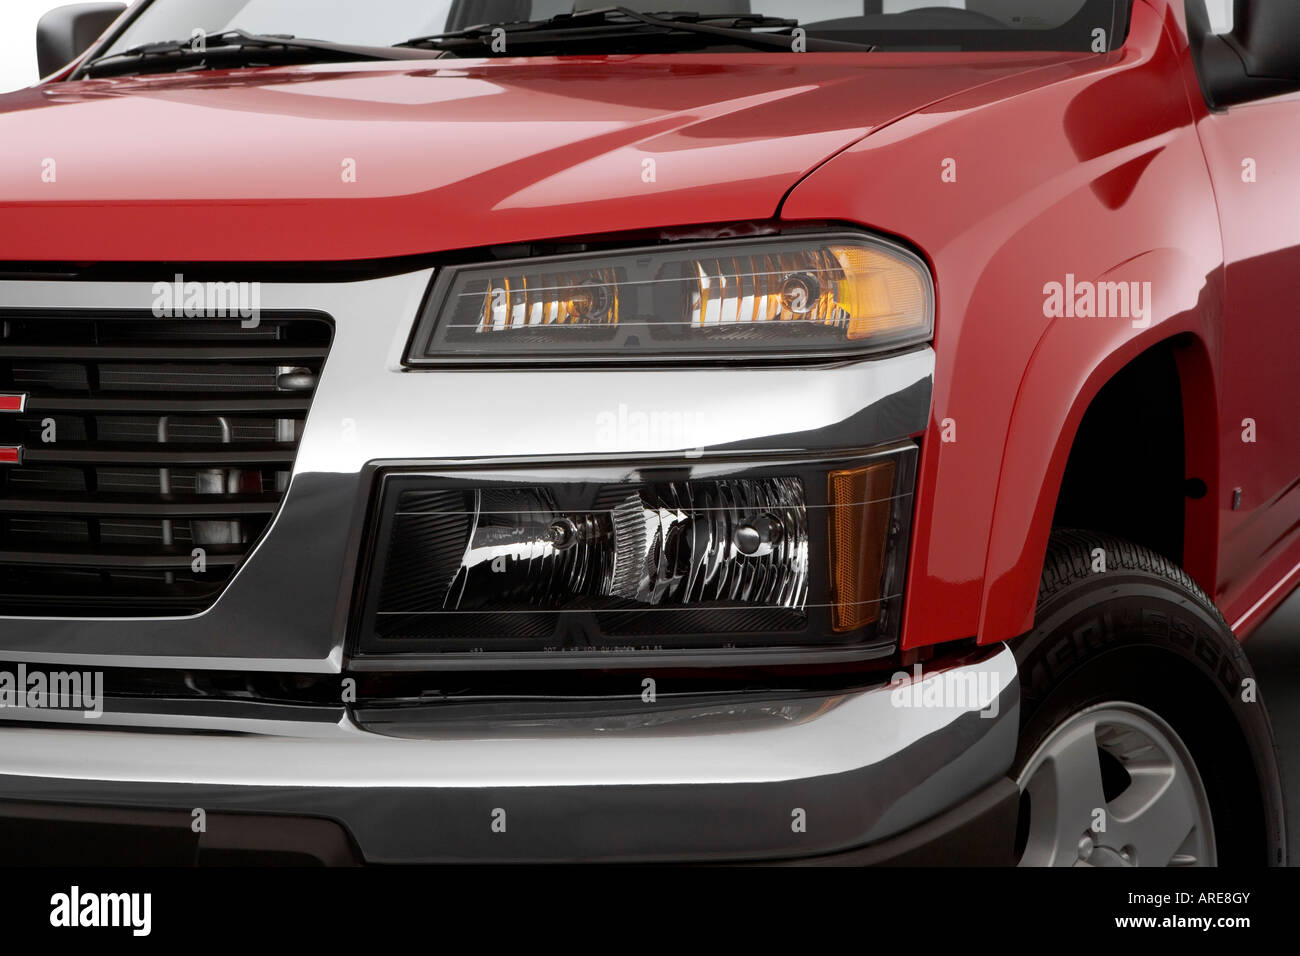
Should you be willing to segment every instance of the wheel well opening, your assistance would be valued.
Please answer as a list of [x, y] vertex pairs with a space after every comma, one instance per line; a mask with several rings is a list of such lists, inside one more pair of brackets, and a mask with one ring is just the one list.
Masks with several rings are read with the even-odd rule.
[[1053, 528], [1074, 528], [1110, 534], [1146, 547], [1182, 566], [1184, 554], [1186, 479], [1184, 417], [1178, 369], [1172, 346], [1166, 344], [1152, 348], [1129, 363], [1102, 387], [1087, 409], [1072, 444], [1053, 517]]

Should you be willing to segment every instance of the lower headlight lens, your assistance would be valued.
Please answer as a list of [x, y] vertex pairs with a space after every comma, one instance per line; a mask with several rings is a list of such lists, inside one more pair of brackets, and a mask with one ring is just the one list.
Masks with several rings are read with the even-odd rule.
[[559, 474], [545, 470], [511, 477], [391, 474], [385, 477], [377, 539], [363, 616], [360, 653], [471, 654], [505, 650], [539, 653], [758, 647], [849, 646], [889, 640], [896, 631], [915, 445], [907, 445], [831, 468], [794, 464], [747, 467], [728, 475], [720, 464], [618, 475], [608, 469]]
[[451, 267], [438, 275], [408, 357], [410, 365], [431, 364], [449, 360], [504, 361], [526, 357], [533, 361], [609, 358], [697, 357], [865, 352], [927, 341], [933, 327], [934, 295], [929, 269], [918, 256], [894, 243], [853, 233], [820, 237], [789, 237], [704, 244], [679, 244], [624, 252], [527, 259], [486, 266]]

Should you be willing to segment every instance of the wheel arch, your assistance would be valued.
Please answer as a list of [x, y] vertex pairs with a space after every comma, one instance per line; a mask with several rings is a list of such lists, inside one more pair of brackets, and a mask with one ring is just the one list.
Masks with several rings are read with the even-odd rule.
[[[1079, 446], [1081, 427], [1107, 400], [1107, 388], [1123, 387], [1144, 364], [1166, 361], [1176, 377], [1176, 394], [1170, 397], [1179, 414], [1181, 429], [1179, 440], [1183, 462], [1181, 545], [1177, 553], [1166, 555], [1181, 564], [1207, 594], [1215, 594], [1219, 499], [1218, 407], [1214, 355], [1194, 318], [1195, 310], [1117, 343], [1080, 376], [1064, 409], [1053, 416], [1054, 396], [1064, 390], [1066, 364], [1051, 354], [1069, 343], [1041, 346], [1021, 385], [1011, 421], [999, 479], [984, 578], [978, 637], [982, 644], [1011, 639], [1032, 629], [1041, 574], [1072, 456]], [[1110, 471], [1114, 481], [1131, 486], [1144, 477], [1118, 462]], [[1114, 527], [1088, 530], [1119, 532]]]

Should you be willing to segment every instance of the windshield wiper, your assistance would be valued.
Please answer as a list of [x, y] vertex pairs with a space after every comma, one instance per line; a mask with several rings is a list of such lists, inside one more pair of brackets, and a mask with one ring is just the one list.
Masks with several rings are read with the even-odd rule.
[[146, 43], [115, 54], [102, 56], [83, 64], [79, 71], [82, 76], [99, 77], [201, 68], [212, 69], [261, 63], [259, 57], [302, 62], [303, 56], [328, 60], [402, 60], [422, 57], [422, 50], [351, 45], [284, 35], [251, 34], [238, 28], [204, 37], [204, 49], [194, 49], [192, 40], [174, 40]]
[[[396, 45], [400, 47], [422, 47], [457, 52], [492, 44], [498, 30], [504, 31], [504, 45], [507, 56], [512, 46], [561, 46], [578, 42], [669, 35], [674, 32], [715, 36], [741, 45], [792, 52], [794, 48], [793, 30], [799, 25], [797, 20], [750, 14], [714, 15], [684, 12], [644, 13], [625, 7], [608, 7], [536, 20], [481, 24], [450, 32], [413, 38]], [[807, 36], [802, 39], [803, 49], [814, 52], [866, 52], [875, 48], [871, 45]], [[754, 31], [772, 28], [791, 31], [787, 33]]]

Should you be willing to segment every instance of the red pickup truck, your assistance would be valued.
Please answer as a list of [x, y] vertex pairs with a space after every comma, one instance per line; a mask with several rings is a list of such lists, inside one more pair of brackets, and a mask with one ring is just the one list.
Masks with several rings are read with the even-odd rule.
[[1199, 0], [702, 0], [681, 9], [545, 0], [141, 0], [60, 7], [38, 29], [44, 81], [0, 98], [0, 678], [0, 828], [7, 857], [49, 860], [61, 827], [98, 827], [100, 855], [170, 861], [757, 860], [1173, 866], [1286, 862], [1281, 789], [1270, 722], [1240, 643], [1300, 581], [1300, 3], [1238, 0], [1224, 24]]

